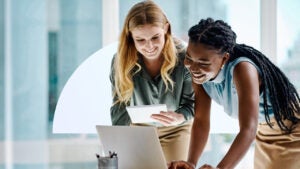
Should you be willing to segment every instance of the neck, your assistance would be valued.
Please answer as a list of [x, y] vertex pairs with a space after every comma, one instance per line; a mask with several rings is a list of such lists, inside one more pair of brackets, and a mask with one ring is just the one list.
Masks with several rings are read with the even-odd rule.
[[152, 77], [154, 77], [158, 75], [159, 74], [160, 74], [161, 67], [163, 63], [163, 57], [159, 57], [158, 59], [152, 60], [144, 60], [144, 63], [146, 67], [147, 71], [150, 75]]

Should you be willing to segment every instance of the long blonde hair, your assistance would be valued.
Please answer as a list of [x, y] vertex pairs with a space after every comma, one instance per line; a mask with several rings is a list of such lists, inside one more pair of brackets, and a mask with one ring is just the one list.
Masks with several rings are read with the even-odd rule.
[[[133, 39], [130, 31], [139, 26], [150, 24], [156, 26], [162, 26], [169, 23], [168, 19], [160, 7], [150, 0], [146, 0], [138, 3], [133, 6], [128, 13], [119, 39], [118, 52], [115, 59], [114, 66], [115, 73], [114, 78], [115, 86], [115, 90], [112, 94], [118, 98], [115, 103], [122, 103], [129, 104], [134, 89], [133, 78], [132, 80], [133, 75], [141, 70], [141, 67], [138, 63], [138, 53], [135, 47]], [[171, 33], [171, 28], [169, 24], [169, 28], [165, 36], [165, 42], [164, 47], [162, 51], [162, 55], [164, 58], [160, 73], [166, 87], [166, 92], [171, 88], [173, 91], [174, 83], [172, 79], [171, 80], [170, 74], [175, 66], [177, 61], [176, 53], [176, 49]], [[132, 70], [137, 67], [136, 71]]]

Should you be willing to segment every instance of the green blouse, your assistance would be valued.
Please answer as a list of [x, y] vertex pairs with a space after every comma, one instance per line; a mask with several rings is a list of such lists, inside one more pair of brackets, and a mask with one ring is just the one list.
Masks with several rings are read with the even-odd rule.
[[[188, 69], [184, 65], [185, 50], [182, 50], [177, 54], [178, 60], [177, 64], [171, 73], [171, 77], [174, 82], [174, 87], [173, 91], [165, 91], [165, 86], [163, 81], [160, 75], [156, 76], [155, 78], [151, 78], [146, 69], [141, 56], [140, 55], [138, 61], [142, 68], [138, 73], [133, 76], [134, 89], [129, 106], [145, 105], [158, 104], [166, 104], [168, 110], [174, 111], [178, 113], [183, 114], [186, 120], [190, 120], [194, 115], [194, 92], [192, 87], [192, 83], [191, 76]], [[126, 105], [122, 104], [113, 104], [111, 108], [110, 108], [112, 124], [115, 125], [129, 125], [131, 122], [130, 118], [126, 110]], [[111, 69], [110, 78], [112, 85], [112, 89], [114, 92], [114, 71], [113, 69], [114, 57], [112, 61], [112, 65]], [[113, 99], [113, 103], [117, 100], [116, 95]]]

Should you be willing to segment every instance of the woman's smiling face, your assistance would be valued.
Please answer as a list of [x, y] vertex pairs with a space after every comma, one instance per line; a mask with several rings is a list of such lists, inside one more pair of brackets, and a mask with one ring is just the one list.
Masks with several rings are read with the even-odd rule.
[[221, 69], [224, 64], [225, 64], [229, 57], [229, 53], [221, 53], [217, 50], [208, 48], [208, 47], [202, 44], [198, 43], [189, 43], [187, 49], [186, 57], [184, 62], [186, 67], [190, 70], [192, 77], [194, 83], [198, 84], [202, 84], [208, 81], [212, 80], [217, 76]]
[[165, 33], [166, 33], [168, 29], [168, 25], [166, 23], [165, 27], [154, 26], [149, 24], [142, 26], [136, 28], [131, 31], [132, 37], [134, 41], [135, 46], [138, 52], [142, 54], [146, 59], [150, 59], [150, 60], [159, 58], [160, 56], [165, 43]]

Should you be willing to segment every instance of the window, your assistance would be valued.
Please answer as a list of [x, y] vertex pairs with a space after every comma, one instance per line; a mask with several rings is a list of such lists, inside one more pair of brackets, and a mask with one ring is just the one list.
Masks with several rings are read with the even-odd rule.
[[298, 11], [300, 7], [300, 2], [296, 0], [288, 1], [278, 0], [277, 11], [278, 9], [277, 18], [277, 39], [278, 37], [277, 43], [278, 63], [280, 67], [281, 67], [283, 71], [294, 85], [300, 93], [300, 80], [299, 82], [300, 77], [299, 73], [300, 69], [299, 67], [300, 61], [300, 24], [299, 17], [300, 15]]

